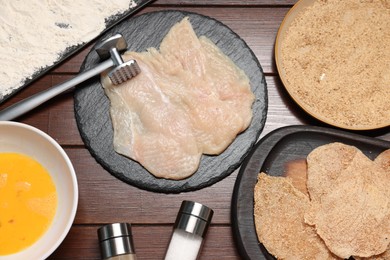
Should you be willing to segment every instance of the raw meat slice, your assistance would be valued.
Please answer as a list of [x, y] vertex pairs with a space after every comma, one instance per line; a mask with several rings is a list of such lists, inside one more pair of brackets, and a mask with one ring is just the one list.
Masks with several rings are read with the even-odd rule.
[[[318, 234], [324, 241], [331, 252], [342, 258], [347, 258], [351, 256], [368, 257], [383, 253], [390, 244], [390, 176], [379, 164], [372, 161], [358, 149], [352, 158], [348, 156], [348, 163], [344, 165], [345, 157], [333, 157], [328, 164], [323, 164], [321, 171], [325, 176], [320, 180], [324, 187], [318, 184], [308, 188], [311, 197], [314, 192], [316, 200], [312, 200], [311, 207], [305, 214], [305, 222], [315, 226]], [[348, 146], [341, 148], [341, 144], [335, 143], [318, 150], [329, 152], [331, 147], [335, 148], [336, 152], [348, 150], [353, 150]], [[319, 154], [317, 149], [313, 153], [319, 157], [326, 158], [329, 153]], [[337, 176], [332, 173], [336, 165], [341, 165]], [[312, 159], [308, 163], [308, 168], [311, 169]], [[309, 171], [309, 179], [311, 174], [316, 174]], [[317, 190], [319, 186], [321, 191]]]
[[386, 170], [389, 175], [390, 173], [390, 149], [388, 149], [384, 151], [377, 156], [374, 161], [375, 163], [379, 164], [379, 166]]
[[[387, 174], [390, 174], [390, 149], [384, 151], [375, 158], [374, 162], [387, 171]], [[390, 258], [390, 243], [387, 249], [384, 253], [366, 258], [354, 257], [357, 260], [389, 260]]]
[[249, 80], [245, 73], [240, 69], [209, 40], [202, 36], [198, 39], [195, 33], [192, 29], [188, 19], [183, 19], [177, 26], [173, 27], [168, 36], [165, 38], [160, 47], [161, 54], [165, 57], [175, 57], [180, 63], [184, 72], [180, 74], [181, 80], [184, 88], [176, 92], [180, 97], [183, 102], [183, 106], [189, 115], [199, 144], [205, 154], [219, 154], [233, 141], [237, 134], [243, 131], [249, 126], [252, 116], [252, 112], [251, 107], [254, 100], [254, 95], [249, 86]]
[[153, 48], [141, 53], [131, 52], [124, 53], [123, 60], [135, 59], [141, 68], [141, 73], [131, 80], [118, 86], [113, 86], [106, 75], [102, 74], [102, 81], [105, 92], [111, 103], [110, 112], [114, 130], [114, 145], [115, 151], [137, 161], [155, 176], [170, 179], [182, 179], [191, 175], [197, 170], [202, 154], [219, 154], [225, 150], [240, 132], [244, 131], [250, 124], [252, 117], [252, 105], [254, 101], [254, 95], [251, 90], [248, 78], [243, 71], [239, 68], [210, 41], [204, 37], [197, 38], [187, 17], [180, 22], [173, 26], [160, 45], [160, 50]]
[[258, 177], [258, 181], [255, 187], [254, 196], [254, 204], [255, 202], [254, 212], [256, 232], [260, 242], [264, 244], [268, 251], [278, 259], [294, 259], [298, 260], [305, 259], [339, 259], [332, 255], [316, 232], [314, 228], [304, 223], [304, 213], [310, 205], [309, 197], [298, 190], [293, 186], [290, 178], [270, 176], [264, 173], [260, 173]]
[[192, 127], [186, 115], [179, 111], [180, 107], [173, 106], [169, 104], [169, 100], [153, 82], [155, 75], [152, 70], [143, 63], [142, 60], [138, 60], [142, 73], [133, 79], [131, 88], [124, 84], [117, 86], [111, 86], [107, 83], [108, 77], [104, 79], [105, 92], [110, 99], [111, 105], [110, 109], [114, 132], [114, 149], [119, 153], [127, 156], [139, 162], [149, 171], [158, 177], [168, 177], [174, 179], [182, 179], [192, 174], [198, 168], [201, 153], [193, 134]]
[[358, 152], [361, 152], [355, 147], [336, 142], [316, 147], [307, 157], [308, 176], [307, 183], [307, 187], [312, 201], [316, 201], [320, 200], [321, 196], [328, 192], [329, 190], [337, 181], [340, 172], [346, 168], [349, 167], [350, 163]]

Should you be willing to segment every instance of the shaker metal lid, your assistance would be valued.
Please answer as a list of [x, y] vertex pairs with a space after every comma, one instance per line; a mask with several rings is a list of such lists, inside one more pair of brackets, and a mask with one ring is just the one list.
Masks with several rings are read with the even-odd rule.
[[100, 244], [100, 248], [102, 259], [106, 259], [112, 257], [120, 255], [129, 254], [135, 254], [131, 231], [131, 225], [127, 223], [112, 223], [114, 224], [109, 224], [102, 227], [98, 229], [98, 236]]
[[210, 208], [206, 206], [196, 202], [190, 201], [186, 201], [186, 200], [182, 202], [179, 212], [186, 214], [192, 215], [202, 219], [208, 222], [210, 222], [212, 218], [213, 214], [213, 210]]
[[128, 223], [112, 223], [114, 224], [109, 224], [102, 227], [98, 229], [98, 235], [99, 241], [101, 241], [112, 238], [116, 237], [127, 236], [131, 236], [131, 225]]
[[174, 227], [180, 229], [184, 230], [187, 232], [198, 235], [204, 237], [207, 231], [209, 225], [211, 221], [213, 214], [213, 210], [210, 208], [199, 203], [191, 201], [183, 201], [178, 214]]

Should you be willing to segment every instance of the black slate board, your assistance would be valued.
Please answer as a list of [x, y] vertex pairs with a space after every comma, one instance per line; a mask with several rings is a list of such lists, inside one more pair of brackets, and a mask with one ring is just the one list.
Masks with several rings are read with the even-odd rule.
[[337, 130], [327, 128], [310, 126], [291, 126], [278, 129], [270, 133], [259, 141], [249, 155], [245, 160], [242, 165], [235, 184], [233, 193], [231, 214], [234, 238], [239, 252], [243, 259], [274, 259], [259, 242], [256, 233], [253, 214], [254, 214], [254, 188], [257, 182], [257, 176], [262, 171], [273, 176], [283, 176], [286, 164], [293, 161], [305, 159], [310, 152], [317, 147], [332, 142], [341, 142], [355, 146], [371, 159], [375, 159], [378, 154], [387, 149], [390, 149], [390, 142]]
[[104, 30], [98, 35], [93, 39], [87, 42], [67, 48], [65, 51], [60, 54], [58, 60], [51, 65], [43, 68], [36, 72], [30, 77], [25, 79], [23, 85], [13, 90], [8, 94], [3, 96], [0, 92], [0, 104], [7, 100], [20, 91], [47, 73], [52, 69], [60, 64], [68, 58], [80, 51], [81, 49], [104, 33], [111, 29], [111, 28], [130, 16], [135, 13], [146, 5], [154, 1], [155, 0], [134, 0], [138, 4], [134, 7], [130, 8], [126, 12], [110, 17], [106, 19], [106, 25]]
[[[127, 183], [146, 190], [167, 193], [176, 193], [200, 189], [213, 184], [224, 178], [234, 171], [241, 163], [259, 137], [265, 123], [267, 108], [267, 95], [265, 78], [261, 67], [255, 55], [240, 37], [223, 24], [209, 17], [203, 16], [198, 14], [178, 11], [159, 11], [145, 14], [125, 21], [113, 28], [101, 38], [104, 39], [120, 32], [126, 39], [129, 45], [129, 50], [136, 51], [144, 51], [150, 47], [158, 47], [163, 38], [174, 24], [187, 16], [198, 36], [205, 35], [210, 39], [241, 68], [245, 71], [250, 79], [251, 87], [256, 97], [253, 107], [253, 121], [247, 130], [239, 135], [231, 145], [221, 154], [217, 156], [202, 156], [200, 166], [197, 172], [187, 179], [176, 181], [157, 178], [152, 175], [136, 162], [116, 153], [113, 148], [113, 133], [111, 121], [109, 114], [109, 101], [105, 94], [98, 77], [89, 81], [75, 92], [75, 111], [77, 124], [83, 140], [91, 153], [100, 164], [114, 176]], [[92, 50], [86, 58], [82, 66], [81, 71], [91, 68], [99, 62], [97, 54]]]

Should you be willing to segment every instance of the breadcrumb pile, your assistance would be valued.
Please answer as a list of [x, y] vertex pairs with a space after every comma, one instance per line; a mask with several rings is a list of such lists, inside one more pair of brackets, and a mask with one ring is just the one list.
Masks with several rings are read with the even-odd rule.
[[347, 0], [343, 1], [335, 0], [317, 0], [314, 4], [308, 7], [296, 17], [287, 31], [285, 39], [281, 44], [281, 63], [285, 74], [289, 92], [298, 103], [308, 112], [325, 122], [348, 129], [371, 129], [390, 125], [390, 0]]

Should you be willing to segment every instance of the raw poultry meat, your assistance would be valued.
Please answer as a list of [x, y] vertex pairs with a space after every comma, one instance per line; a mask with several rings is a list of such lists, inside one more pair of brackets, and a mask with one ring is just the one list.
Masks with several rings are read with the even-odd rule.
[[218, 47], [207, 38], [202, 36], [198, 38], [191, 26], [189, 19], [185, 19], [173, 26], [161, 43], [159, 50], [151, 48], [144, 52], [128, 52], [124, 54], [123, 59], [128, 60], [132, 59], [136, 60], [142, 72], [133, 79], [118, 86], [113, 86], [106, 75], [102, 76], [103, 86], [111, 104], [110, 112], [114, 130], [114, 147], [115, 151], [137, 161], [155, 176], [170, 179], [183, 179], [193, 174], [197, 170], [202, 154], [211, 154], [216, 155], [222, 153], [240, 132], [244, 131], [250, 124], [252, 117], [252, 111], [251, 107], [254, 100], [254, 95], [251, 90], [248, 77], [225, 55], [220, 51]]

